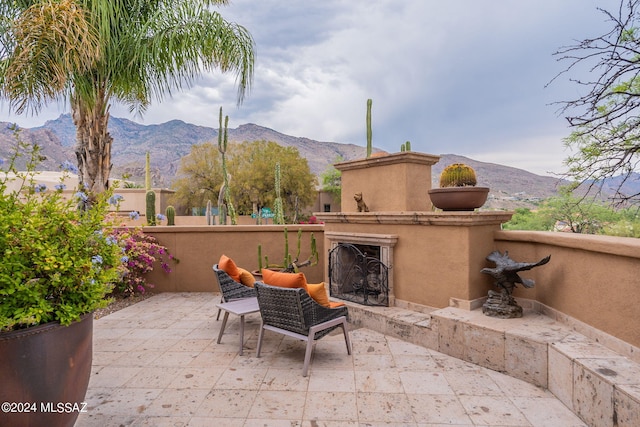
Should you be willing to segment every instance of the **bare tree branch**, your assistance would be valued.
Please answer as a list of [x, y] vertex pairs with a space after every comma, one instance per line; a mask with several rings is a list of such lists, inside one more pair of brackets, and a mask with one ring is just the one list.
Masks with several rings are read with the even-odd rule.
[[640, 191], [634, 190], [627, 194], [624, 189], [625, 185], [640, 178], [639, 172], [640, 152], [640, 0], [621, 0], [618, 10], [613, 12], [598, 8], [613, 26], [609, 31], [598, 37], [585, 39], [574, 45], [562, 47], [553, 54], [561, 61], [570, 63], [567, 67], [552, 79], [549, 84], [562, 77], [578, 74], [569, 80], [587, 89], [587, 93], [576, 99], [560, 102], [560, 114], [564, 115], [573, 130], [570, 136], [565, 139], [565, 144], [576, 153], [564, 160], [569, 169], [566, 175], [592, 188], [602, 185], [606, 178], [620, 177], [612, 198], [618, 202], [640, 203]]

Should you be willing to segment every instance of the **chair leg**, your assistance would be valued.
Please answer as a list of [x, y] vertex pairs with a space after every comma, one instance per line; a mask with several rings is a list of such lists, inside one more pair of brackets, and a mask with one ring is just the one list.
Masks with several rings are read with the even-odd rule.
[[244, 335], [244, 323], [245, 317], [246, 316], [242, 315], [240, 317], [240, 346], [239, 355], [241, 356], [243, 355]]
[[[216, 321], [219, 321], [219, 318], [221, 313], [221, 309], [219, 307], [216, 319]], [[221, 299], [220, 303], [224, 303], [225, 302], [223, 297], [221, 297]]]
[[259, 333], [258, 341], [257, 346], [257, 350], [256, 357], [259, 358], [260, 356], [261, 349], [263, 336], [264, 334], [264, 330], [262, 322], [261, 323]]
[[307, 339], [307, 342], [304, 362], [302, 376], [306, 377], [313, 349], [315, 332], [312, 327], [311, 330]]
[[229, 314], [226, 310], [223, 319], [223, 320], [217, 341], [218, 344], [222, 343], [221, 342], [222, 336], [224, 332], [228, 318]]
[[352, 350], [351, 344], [348, 332], [346, 318], [341, 325], [345, 339], [345, 342], [347, 347], [347, 351], [350, 356], [352, 352]]

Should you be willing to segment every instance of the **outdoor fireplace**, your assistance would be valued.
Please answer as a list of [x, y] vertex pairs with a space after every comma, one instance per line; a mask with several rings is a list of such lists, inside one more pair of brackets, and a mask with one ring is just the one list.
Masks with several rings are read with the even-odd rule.
[[356, 233], [324, 233], [330, 242], [329, 262], [328, 269], [330, 293], [332, 297], [371, 306], [392, 306], [394, 299], [392, 282], [392, 277], [389, 273], [392, 264], [393, 248], [397, 240], [397, 236], [391, 235], [379, 235]]

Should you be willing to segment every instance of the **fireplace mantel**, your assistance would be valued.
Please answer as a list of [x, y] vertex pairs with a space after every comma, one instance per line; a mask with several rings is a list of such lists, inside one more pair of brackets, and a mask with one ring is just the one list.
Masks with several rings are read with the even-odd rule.
[[[417, 212], [334, 212], [330, 213], [322, 212], [314, 213], [318, 221], [326, 224], [335, 223], [360, 224], [396, 224], [436, 226], [462, 226], [467, 227], [474, 226], [499, 225], [511, 219], [513, 212], [501, 211], [481, 211], [459, 212]], [[325, 231], [325, 234], [330, 232]]]
[[[329, 241], [331, 247], [338, 243], [349, 243], [369, 245], [374, 245], [392, 247], [397, 243], [398, 236], [394, 234], [376, 234], [364, 233], [342, 232], [332, 232], [326, 231], [324, 234]], [[389, 263], [385, 262], [388, 267]]]

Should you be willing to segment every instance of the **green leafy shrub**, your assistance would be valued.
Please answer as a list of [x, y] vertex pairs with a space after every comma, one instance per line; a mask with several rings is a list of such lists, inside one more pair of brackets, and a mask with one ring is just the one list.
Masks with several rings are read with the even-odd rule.
[[[107, 298], [119, 276], [122, 252], [116, 241], [104, 230], [110, 192], [91, 197], [83, 191], [77, 191], [71, 199], [66, 199], [63, 195], [64, 184], [63, 179], [53, 190], [36, 183], [34, 169], [40, 158], [38, 145], [31, 146], [21, 141], [16, 130], [17, 145], [10, 160], [2, 162], [0, 176], [0, 305], [0, 331], [14, 330], [54, 321], [67, 325], [80, 319], [80, 316], [108, 304]], [[27, 154], [27, 172], [16, 171], [16, 159]], [[63, 175], [77, 170], [72, 164], [62, 165]], [[9, 189], [10, 182], [14, 190]]]

